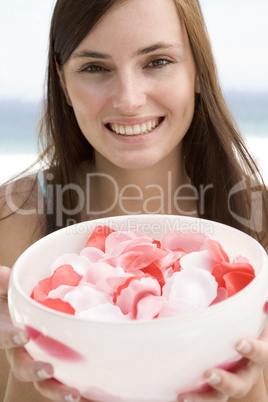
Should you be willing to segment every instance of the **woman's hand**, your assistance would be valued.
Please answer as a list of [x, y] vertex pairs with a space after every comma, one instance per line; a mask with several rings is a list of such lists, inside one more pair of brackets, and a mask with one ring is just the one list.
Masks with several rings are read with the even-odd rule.
[[268, 365], [268, 318], [263, 331], [258, 339], [250, 338], [242, 340], [237, 344], [236, 348], [243, 358], [234, 371], [230, 372], [220, 369], [213, 369], [205, 373], [205, 376], [207, 383], [211, 388], [207, 391], [200, 393], [191, 393], [179, 396], [178, 401], [181, 402], [226, 402], [229, 398], [240, 399], [246, 396], [250, 392], [251, 388], [255, 385], [259, 378], [263, 369]]
[[0, 349], [5, 349], [7, 357], [13, 372], [17, 379], [24, 382], [32, 382], [37, 390], [45, 397], [55, 401], [85, 401], [79, 394], [77, 390], [66, 386], [53, 379], [53, 368], [51, 364], [37, 361], [34, 361], [28, 354], [23, 346], [30, 340], [27, 332], [13, 326], [9, 313], [7, 301], [7, 292], [11, 269], [0, 265]]

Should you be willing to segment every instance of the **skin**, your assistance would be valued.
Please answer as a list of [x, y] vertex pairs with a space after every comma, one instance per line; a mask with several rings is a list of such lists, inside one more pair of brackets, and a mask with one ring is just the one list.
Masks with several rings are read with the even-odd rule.
[[[117, 179], [120, 188], [130, 182], [143, 188], [152, 181], [166, 189], [166, 171], [172, 172], [172, 188], [187, 182], [181, 154], [181, 141], [192, 120], [194, 104], [194, 94], [199, 91], [198, 79], [186, 34], [177, 14], [172, 0], [129, 0], [110, 11], [78, 47], [59, 74], [68, 102], [73, 107], [79, 124], [85, 136], [96, 150], [96, 171], [104, 173], [108, 173]], [[55, 401], [63, 401], [64, 397], [72, 395], [73, 400], [79, 400], [79, 395], [77, 391], [57, 382], [53, 378], [53, 367], [48, 364], [33, 361], [22, 346], [29, 340], [27, 334], [12, 326], [7, 308], [6, 298], [10, 269], [0, 266], [1, 297], [0, 302], [0, 348], [5, 349], [14, 374], [22, 381], [33, 382], [36, 388], [42, 395]], [[230, 397], [241, 398], [246, 395], [258, 378], [268, 361], [268, 324], [259, 339], [247, 339], [251, 351], [244, 352], [240, 349], [241, 356], [245, 356], [244, 365], [231, 374], [217, 368], [206, 373], [208, 383], [213, 388], [202, 394], [180, 395], [178, 400], [183, 401], [187, 398], [197, 402], [226, 402]], [[0, 227], [0, 244], [5, 244], [0, 263], [11, 267], [20, 254], [32, 243], [42, 237], [41, 229], [34, 230], [42, 221], [43, 217], [14, 215], [2, 221]], [[151, 133], [138, 136], [123, 137], [112, 133], [106, 124], [113, 123], [132, 125], [161, 117], [162, 123]], [[110, 190], [98, 183], [97, 194], [99, 199], [113, 197]], [[110, 58], [77, 57], [81, 51], [92, 51], [107, 55]], [[136, 54], [141, 49], [146, 49], [158, 43], [173, 45], [171, 47], [151, 50], [147, 50], [146, 54]], [[29, 206], [36, 205], [40, 189], [36, 188], [28, 201]], [[141, 208], [139, 200], [135, 200], [135, 208]], [[3, 212], [3, 217], [9, 212], [7, 207]], [[120, 212], [115, 206], [114, 214]], [[25, 193], [25, 183], [21, 182]], [[129, 29], [130, 25], [136, 29]]]

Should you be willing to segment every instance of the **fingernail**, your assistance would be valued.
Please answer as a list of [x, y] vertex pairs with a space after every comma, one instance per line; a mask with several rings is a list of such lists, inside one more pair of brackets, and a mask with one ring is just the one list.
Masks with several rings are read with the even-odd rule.
[[37, 371], [37, 375], [41, 380], [45, 380], [51, 378], [52, 376], [52, 375], [48, 373], [45, 369], [41, 369]]
[[64, 396], [64, 401], [69, 402], [77, 402], [81, 399], [80, 398], [79, 396], [75, 396], [72, 394], [68, 394]]
[[242, 353], [245, 354], [249, 354], [252, 350], [252, 345], [247, 341], [244, 340], [242, 341], [237, 345], [236, 349], [237, 351]]
[[25, 332], [20, 332], [18, 333], [13, 336], [13, 340], [15, 344], [20, 346], [25, 344], [29, 341], [29, 337], [27, 333]]
[[221, 382], [221, 378], [217, 373], [213, 372], [207, 379], [206, 377], [206, 382], [211, 385], [217, 385]]

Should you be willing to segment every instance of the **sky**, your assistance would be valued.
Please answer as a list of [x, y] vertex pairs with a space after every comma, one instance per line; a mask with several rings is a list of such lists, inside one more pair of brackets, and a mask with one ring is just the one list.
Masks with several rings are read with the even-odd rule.
[[[224, 90], [254, 91], [255, 92], [268, 91], [268, 25], [267, 21], [268, 11], [268, 0], [200, 0], [206, 20], [210, 38], [217, 64], [221, 83]], [[45, 74], [49, 25], [55, 0], [0, 0], [0, 99], [16, 99], [24, 101], [34, 101], [42, 99]]]

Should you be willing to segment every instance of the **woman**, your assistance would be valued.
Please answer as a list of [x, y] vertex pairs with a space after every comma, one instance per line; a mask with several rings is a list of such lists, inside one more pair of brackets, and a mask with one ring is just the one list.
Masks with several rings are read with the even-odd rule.
[[[236, 130], [219, 88], [213, 57], [199, 4], [194, 0], [76, 0], [57, 0], [51, 25], [45, 113], [40, 133], [44, 151], [41, 157], [48, 165], [43, 176], [24, 178], [2, 189], [2, 201], [0, 231], [0, 244], [5, 246], [1, 256], [1, 264], [11, 266], [20, 254], [31, 244], [46, 234], [71, 223], [106, 216], [136, 213], [163, 213], [199, 216], [228, 224], [249, 233], [266, 246], [267, 210], [267, 195], [256, 167]], [[33, 362], [22, 347], [27, 341], [27, 334], [11, 327], [5, 303], [2, 299], [0, 345], [5, 350], [12, 369], [8, 377], [7, 368], [2, 371], [5, 402], [14, 401], [79, 400], [78, 392], [53, 380], [53, 368], [48, 364]], [[246, 402], [267, 400], [264, 368], [268, 363], [268, 334], [266, 329], [259, 339], [241, 340], [236, 348], [245, 358], [235, 372], [229, 373], [219, 369], [210, 370], [206, 375], [210, 390], [202, 394], [180, 395], [180, 400], [209, 401], [231, 401], [234, 397]], [[10, 270], [2, 267], [2, 294], [6, 291]], [[258, 214], [253, 214], [257, 207], [251, 200], [258, 194]]]

